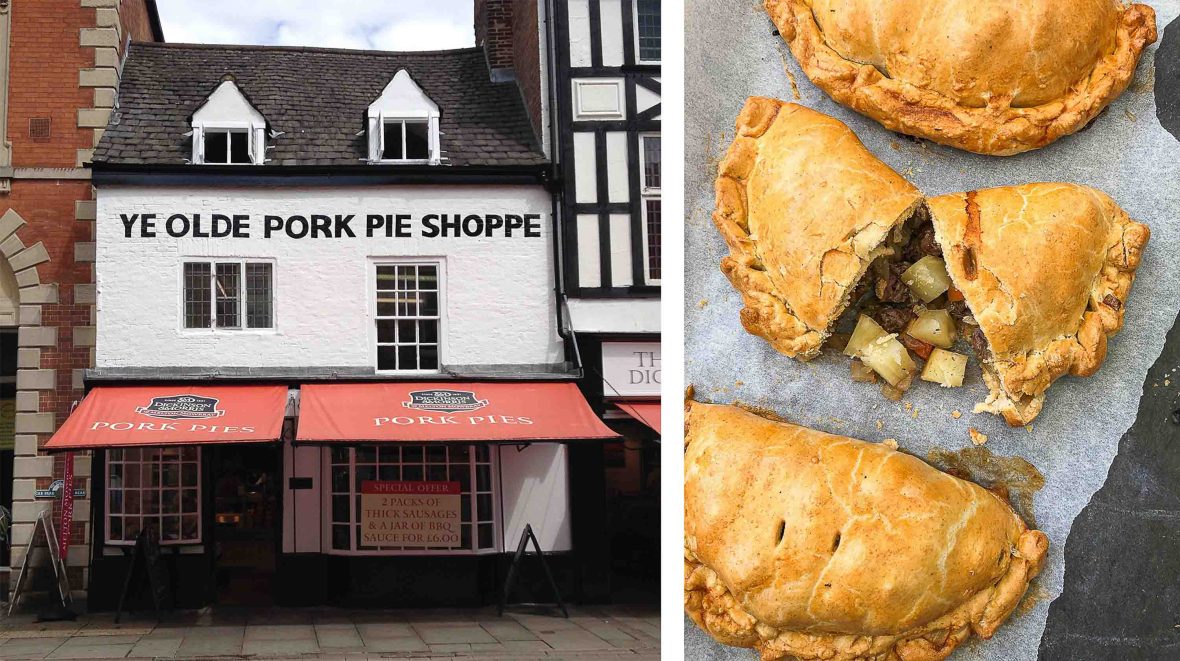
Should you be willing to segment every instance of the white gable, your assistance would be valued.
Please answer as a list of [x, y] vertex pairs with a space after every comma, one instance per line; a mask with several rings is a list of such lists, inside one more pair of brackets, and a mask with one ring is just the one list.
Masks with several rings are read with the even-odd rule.
[[232, 125], [246, 123], [253, 125], [265, 125], [265, 118], [247, 100], [233, 81], [227, 80], [220, 83], [206, 101], [193, 115], [193, 124], [218, 125]]
[[440, 114], [437, 104], [430, 99], [412, 78], [406, 70], [402, 69], [398, 71], [384, 89], [381, 94], [368, 108], [368, 117], [375, 118], [380, 116], [404, 118], [421, 118], [436, 117]]
[[427, 96], [406, 70], [402, 69], [398, 71], [384, 89], [381, 94], [368, 108], [367, 125], [369, 152], [369, 161], [373, 163], [382, 162], [383, 136], [382, 128], [385, 123], [400, 120], [426, 120], [428, 127], [429, 156], [424, 162], [434, 165], [440, 164], [442, 160], [439, 126], [440, 111], [436, 103]]

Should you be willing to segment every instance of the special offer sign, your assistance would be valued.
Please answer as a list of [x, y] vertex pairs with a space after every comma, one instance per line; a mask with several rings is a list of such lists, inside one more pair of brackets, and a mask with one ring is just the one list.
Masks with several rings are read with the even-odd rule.
[[459, 482], [445, 481], [363, 481], [361, 487], [361, 545], [368, 547], [400, 547], [407, 548], [458, 547], [461, 543], [461, 488]]

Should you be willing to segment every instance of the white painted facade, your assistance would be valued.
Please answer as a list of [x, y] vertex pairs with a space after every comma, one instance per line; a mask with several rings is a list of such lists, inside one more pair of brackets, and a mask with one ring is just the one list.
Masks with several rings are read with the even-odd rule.
[[[441, 365], [549, 364], [563, 361], [563, 348], [555, 323], [550, 197], [541, 187], [429, 186], [330, 188], [205, 188], [103, 186], [97, 200], [97, 367], [334, 367], [375, 370], [374, 264], [415, 258], [438, 260], [443, 267]], [[274, 329], [253, 330], [183, 329], [182, 265], [186, 258], [244, 258], [274, 261]], [[426, 214], [539, 215], [540, 236], [422, 238], [421, 218]], [[265, 216], [352, 214], [355, 238], [292, 238], [279, 231], [268, 239], [262, 236]], [[209, 219], [212, 214], [249, 214], [251, 238], [172, 238], [165, 233], [165, 220], [177, 213]], [[367, 214], [409, 214], [410, 238], [364, 237]], [[128, 239], [120, 214], [156, 214], [156, 238], [142, 238], [134, 228]]]

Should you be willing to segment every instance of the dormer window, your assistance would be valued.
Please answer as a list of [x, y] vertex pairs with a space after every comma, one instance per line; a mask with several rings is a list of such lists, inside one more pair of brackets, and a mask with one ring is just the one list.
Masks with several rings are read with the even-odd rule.
[[369, 161], [373, 163], [390, 164], [425, 164], [436, 165], [442, 161], [439, 128], [440, 111], [438, 107], [413, 80], [405, 69], [398, 71], [384, 89], [381, 94], [369, 107], [367, 112], [369, 152]]
[[429, 121], [405, 120], [394, 120], [386, 119], [383, 124], [382, 147], [382, 160], [428, 160], [430, 156], [430, 138]]
[[266, 135], [266, 120], [241, 91], [232, 77], [227, 76], [192, 115], [192, 140], [193, 148], [192, 163], [197, 164], [261, 164], [265, 162]]
[[207, 164], [249, 164], [254, 162], [252, 157], [248, 130], [228, 130], [224, 131], [207, 129], [203, 131], [203, 162]]

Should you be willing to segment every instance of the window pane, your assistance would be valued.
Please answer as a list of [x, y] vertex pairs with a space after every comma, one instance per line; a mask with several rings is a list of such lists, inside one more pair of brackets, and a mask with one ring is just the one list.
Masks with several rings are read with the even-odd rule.
[[481, 494], [477, 496], [477, 513], [479, 521], [489, 521], [493, 518], [493, 514], [492, 510], [493, 504], [492, 496], [489, 494]]
[[494, 527], [492, 523], [485, 523], [478, 526], [478, 548], [482, 549], [491, 548], [494, 543]]
[[269, 263], [247, 263], [246, 268], [246, 304], [247, 326], [251, 328], [271, 328], [273, 324], [272, 319], [272, 279], [273, 265]]
[[385, 122], [384, 127], [384, 146], [382, 154], [382, 158], [388, 160], [398, 160], [403, 159], [402, 144], [402, 123], [399, 121]]
[[109, 521], [110, 531], [109, 538], [112, 540], [121, 540], [123, 532], [123, 521], [121, 517], [111, 517]]
[[361, 463], [370, 464], [376, 462], [377, 450], [375, 446], [369, 445], [356, 448], [356, 462]]
[[407, 370], [419, 369], [417, 357], [417, 347], [412, 345], [410, 346], [397, 346], [397, 365], [396, 369]]
[[428, 370], [437, 370], [439, 366], [437, 347], [436, 345], [424, 345], [419, 345], [419, 369]]
[[423, 292], [419, 294], [418, 299], [420, 303], [420, 309], [419, 314], [422, 316], [438, 316], [438, 294], [435, 292]]
[[418, 321], [418, 328], [420, 341], [424, 343], [438, 343], [438, 321], [430, 320]]
[[204, 131], [204, 162], [214, 164], [223, 164], [228, 162], [228, 155], [227, 132], [221, 131]]
[[639, 49], [639, 60], [652, 62], [661, 60], [660, 0], [637, 0], [637, 18]]
[[121, 490], [112, 490], [110, 495], [109, 504], [109, 510], [111, 514], [120, 514], [122, 510], [123, 494]]
[[411, 320], [409, 321], [397, 321], [397, 333], [398, 337], [397, 341], [403, 343], [411, 343], [417, 341], [417, 322]]
[[657, 199], [645, 199], [646, 217], [645, 221], [646, 233], [646, 247], [648, 258], [648, 279], [652, 281], [661, 280], [661, 201]]
[[349, 501], [349, 496], [332, 496], [332, 522], [347, 522], [350, 520]]
[[397, 346], [379, 346], [377, 349], [378, 356], [377, 365], [377, 369], [382, 370], [394, 370], [398, 369], [397, 358]]
[[163, 528], [161, 534], [161, 539], [174, 541], [179, 539], [180, 535], [180, 518], [177, 516], [170, 516], [163, 519]]
[[248, 164], [252, 162], [249, 152], [248, 139], [248, 133], [243, 131], [230, 132], [230, 141], [231, 163]]
[[406, 159], [429, 159], [428, 131], [428, 122], [405, 122], [406, 150]]
[[423, 454], [424, 450], [423, 446], [417, 445], [412, 446], [407, 446], [403, 448], [403, 461], [409, 463], [419, 463], [423, 461]]
[[391, 320], [377, 320], [377, 341], [380, 343], [392, 343], [396, 341], [396, 325], [403, 322], [398, 322]]
[[334, 525], [332, 528], [332, 545], [333, 549], [347, 550], [350, 548], [349, 537], [349, 526], [345, 525]]
[[184, 516], [182, 520], [182, 538], [185, 540], [195, 540], [199, 538], [199, 518], [194, 515], [189, 516]]
[[218, 263], [216, 267], [216, 325], [220, 328], [238, 328], [241, 324], [239, 316], [240, 302], [240, 287], [241, 265], [237, 263]]
[[185, 328], [209, 328], [211, 323], [210, 306], [211, 272], [211, 265], [207, 263], [184, 263], [184, 304]]
[[661, 138], [657, 136], [643, 136], [644, 174], [644, 187], [651, 189], [659, 189], [661, 186]]

